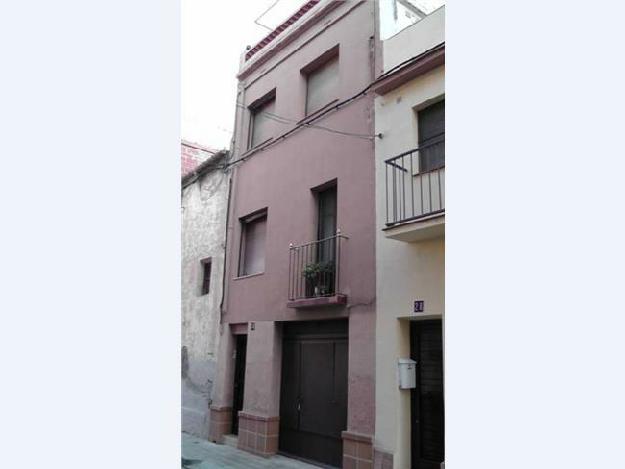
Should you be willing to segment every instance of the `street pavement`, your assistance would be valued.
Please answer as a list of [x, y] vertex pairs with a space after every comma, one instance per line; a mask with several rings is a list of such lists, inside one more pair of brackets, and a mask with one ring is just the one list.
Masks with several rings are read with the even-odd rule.
[[320, 469], [318, 467], [279, 455], [267, 458], [259, 456], [225, 445], [219, 445], [193, 436], [182, 432], [182, 469], [221, 469], [225, 468], [232, 469]]

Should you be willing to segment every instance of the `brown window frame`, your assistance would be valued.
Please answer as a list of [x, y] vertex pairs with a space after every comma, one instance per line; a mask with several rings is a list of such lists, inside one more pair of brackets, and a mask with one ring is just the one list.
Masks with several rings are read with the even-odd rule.
[[254, 138], [254, 129], [255, 117], [261, 112], [263, 108], [271, 102], [276, 100], [276, 90], [275, 88], [264, 95], [260, 98], [256, 100], [248, 106], [249, 113], [248, 134], [248, 151], [271, 139], [271, 137], [259, 142], [257, 142], [254, 146], [253, 142]]
[[306, 83], [304, 110], [304, 115], [307, 117], [322, 109], [330, 103], [334, 101], [338, 98], [338, 89], [335, 97], [329, 99], [327, 103], [320, 104], [314, 109], [309, 109], [308, 100], [309, 102], [309, 81], [311, 76], [318, 72], [324, 67], [334, 60], [337, 60], [337, 88], [339, 88], [340, 82], [340, 60], [339, 53], [340, 45], [338, 44], [326, 51], [314, 60], [300, 70], [301, 75], [305, 77]]
[[[259, 272], [254, 272], [250, 273], [246, 271], [246, 255], [248, 231], [250, 224], [264, 219], [266, 225], [264, 229], [267, 229], [268, 215], [267, 207], [239, 219], [241, 227], [240, 237], [239, 258], [237, 273], [237, 277], [243, 277], [251, 275], [256, 275], [264, 273], [266, 268], [266, 263], [263, 267], [263, 270]], [[263, 245], [263, 250], [266, 248]], [[263, 256], [266, 254], [263, 251]], [[266, 256], [264, 260], [266, 261]]]

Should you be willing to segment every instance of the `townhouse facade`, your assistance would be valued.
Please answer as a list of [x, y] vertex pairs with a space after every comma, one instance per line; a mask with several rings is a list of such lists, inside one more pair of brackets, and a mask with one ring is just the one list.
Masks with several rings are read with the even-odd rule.
[[[240, 57], [235, 128], [230, 155], [220, 153], [201, 166], [194, 177], [183, 182], [183, 430], [263, 456], [280, 453], [327, 467], [393, 469], [428, 469], [444, 467], [444, 233], [445, 229], [444, 70], [444, 7], [435, 1], [427, 10], [411, 0], [311, 0]], [[201, 184], [214, 196], [207, 203]]]
[[212, 398], [210, 439], [215, 442], [234, 441], [239, 448], [262, 455], [281, 453], [333, 467], [372, 467], [375, 411], [375, 191], [373, 95], [360, 93], [375, 79], [375, 1], [310, 0], [265, 39], [247, 51], [241, 61], [234, 148], [231, 168], [233, 185], [228, 222], [228, 244], [226, 268], [226, 300], [223, 311], [217, 374]]
[[228, 159], [228, 151], [217, 152], [193, 143], [182, 141], [182, 178], [181, 182], [182, 236], [181, 303], [182, 319], [181, 355], [182, 363], [182, 431], [208, 439], [210, 413], [209, 406], [215, 372], [219, 337], [220, 307], [222, 301], [226, 218], [229, 178], [219, 167]]
[[[376, 271], [377, 275], [376, 350], [376, 467], [402, 469], [439, 469], [444, 466], [444, 375], [443, 332], [445, 312], [444, 296], [445, 212], [445, 7], [441, 6], [381, 41], [383, 61], [382, 77], [374, 85], [376, 131], [385, 137], [376, 141]], [[412, 377], [412, 382], [401, 382], [406, 375]]]

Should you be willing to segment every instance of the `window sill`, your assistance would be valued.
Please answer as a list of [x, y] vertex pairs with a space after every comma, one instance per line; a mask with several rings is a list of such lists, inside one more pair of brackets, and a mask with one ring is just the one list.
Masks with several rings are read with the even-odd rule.
[[300, 125], [298, 124], [304, 124], [309, 120], [313, 119], [322, 112], [326, 110], [337, 103], [339, 100], [337, 97], [322, 107], [308, 114], [296, 124]]
[[250, 278], [259, 276], [264, 274], [266, 272], [261, 272], [257, 273], [235, 277], [231, 280], [242, 280]]

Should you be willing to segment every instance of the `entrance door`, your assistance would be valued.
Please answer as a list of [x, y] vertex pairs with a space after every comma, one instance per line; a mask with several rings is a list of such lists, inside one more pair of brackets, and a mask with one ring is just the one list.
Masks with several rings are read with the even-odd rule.
[[332, 466], [340, 467], [342, 462], [342, 445], [341, 432], [346, 430], [347, 412], [348, 327], [347, 321], [317, 321], [290, 323], [284, 325], [284, 333], [280, 411], [280, 426], [279, 447], [282, 452]]
[[232, 434], [238, 434], [238, 412], [243, 409], [244, 388], [245, 376], [246, 355], [247, 343], [247, 335], [236, 335], [235, 354], [234, 384], [233, 395], [232, 426]]
[[420, 321], [411, 323], [411, 358], [417, 362], [416, 368], [417, 387], [411, 391], [411, 431], [412, 469], [440, 469], [440, 463], [444, 461], [444, 407], [443, 392], [444, 386], [443, 371], [442, 327], [441, 320], [434, 321]]

